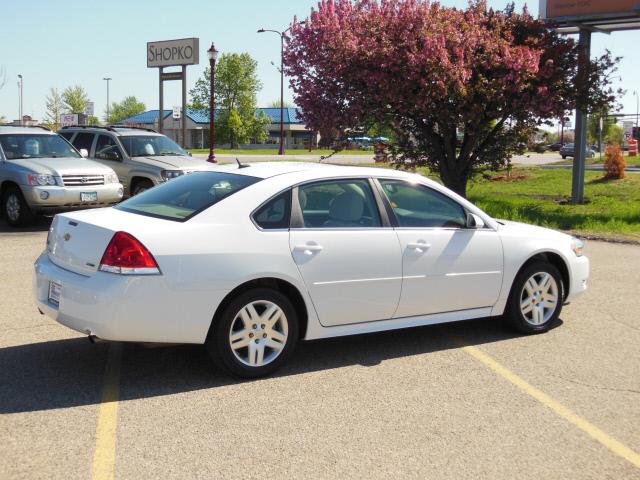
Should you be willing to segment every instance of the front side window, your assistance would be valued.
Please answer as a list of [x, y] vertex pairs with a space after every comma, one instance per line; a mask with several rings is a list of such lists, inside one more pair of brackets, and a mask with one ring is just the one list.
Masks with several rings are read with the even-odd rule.
[[200, 212], [242, 189], [261, 180], [256, 177], [218, 172], [197, 172], [182, 176], [141, 193], [121, 203], [114, 208], [132, 213], [170, 220], [179, 221], [187, 220]]
[[96, 159], [116, 161], [122, 161], [122, 155], [120, 149], [115, 140], [111, 137], [107, 135], [99, 135], [96, 145], [95, 154]]
[[163, 135], [124, 135], [119, 138], [127, 153], [131, 157], [156, 156], [175, 155], [186, 156], [187, 154], [181, 147], [172, 140]]
[[345, 180], [325, 181], [303, 185], [298, 188], [298, 199], [302, 213], [305, 228], [356, 228], [381, 227], [381, 222], [374, 196], [369, 183], [367, 179], [354, 179], [352, 180]]
[[257, 210], [253, 216], [255, 223], [263, 229], [288, 229], [290, 221], [291, 197], [291, 192], [290, 190], [273, 198]]
[[90, 152], [94, 137], [94, 134], [85, 132], [80, 132], [75, 137], [72, 142], [73, 146], [79, 151], [84, 148], [88, 152]]
[[466, 227], [466, 213], [463, 207], [453, 200], [443, 194], [426, 186], [418, 184], [413, 184], [397, 180], [385, 180], [381, 179], [380, 183], [389, 200], [400, 227], [462, 228]]
[[68, 157], [77, 158], [81, 156], [61, 137], [57, 135], [20, 134], [18, 135], [7, 134], [5, 135], [0, 135], [0, 143], [7, 160], [31, 158], [41, 158], [46, 157], [53, 158]]

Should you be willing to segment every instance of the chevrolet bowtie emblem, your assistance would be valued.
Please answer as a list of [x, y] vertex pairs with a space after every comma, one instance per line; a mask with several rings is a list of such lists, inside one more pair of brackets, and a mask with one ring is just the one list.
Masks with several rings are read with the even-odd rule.
[[63, 237], [64, 240], [66, 241], [70, 240], [71, 236], [69, 233], [65, 233]]

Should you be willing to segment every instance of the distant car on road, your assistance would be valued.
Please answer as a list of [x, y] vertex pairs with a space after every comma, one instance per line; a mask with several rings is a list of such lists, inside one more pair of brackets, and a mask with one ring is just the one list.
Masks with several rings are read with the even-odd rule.
[[56, 215], [44, 251], [35, 263], [37, 304], [41, 311], [62, 324], [90, 336], [117, 341], [205, 344], [217, 365], [234, 376], [259, 377], [273, 372], [288, 359], [299, 341], [503, 315], [522, 333], [547, 332], [555, 323], [564, 304], [586, 290], [590, 267], [580, 240], [559, 232], [520, 223], [495, 220], [474, 205], [439, 184], [420, 175], [389, 169], [278, 162], [247, 165], [227, 165], [180, 177], [131, 198], [113, 208]]
[[113, 205], [122, 199], [123, 189], [115, 173], [111, 168], [86, 159], [63, 138], [45, 127], [30, 127], [0, 126], [0, 186], [1, 212], [11, 226], [23, 226], [28, 224], [35, 213], [47, 213]]
[[[568, 157], [574, 157], [574, 152], [575, 148], [574, 143], [570, 143], [564, 145], [560, 150], [560, 154], [563, 159], [565, 159]], [[595, 151], [591, 147], [587, 146], [586, 153], [586, 158], [595, 158]]]
[[555, 143], [548, 146], [548, 147], [550, 151], [560, 151], [560, 150], [563, 146], [563, 144], [561, 143]]
[[89, 158], [108, 166], [115, 171], [124, 187], [124, 196], [133, 196], [166, 181], [190, 172], [210, 169], [212, 166], [201, 160], [195, 159], [171, 139], [151, 129], [120, 126], [70, 126], [61, 128], [59, 133], [66, 138], [78, 149], [86, 149], [89, 153]]

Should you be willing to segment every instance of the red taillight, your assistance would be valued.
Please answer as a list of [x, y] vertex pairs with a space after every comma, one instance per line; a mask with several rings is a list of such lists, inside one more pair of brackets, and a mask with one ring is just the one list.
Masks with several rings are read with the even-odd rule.
[[133, 236], [125, 232], [116, 232], [107, 247], [100, 263], [99, 270], [119, 274], [160, 274], [158, 265], [153, 256], [146, 247]]

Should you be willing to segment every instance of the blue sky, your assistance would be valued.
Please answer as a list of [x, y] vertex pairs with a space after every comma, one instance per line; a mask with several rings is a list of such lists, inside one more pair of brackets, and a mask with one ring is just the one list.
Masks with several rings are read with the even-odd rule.
[[[0, 65], [6, 71], [6, 83], [0, 91], [0, 114], [11, 120], [18, 117], [18, 101], [17, 74], [24, 76], [24, 112], [42, 120], [45, 110], [45, 98], [50, 87], [64, 88], [74, 84], [82, 85], [95, 103], [97, 113], [102, 117], [106, 104], [106, 87], [102, 77], [112, 77], [110, 98], [115, 101], [132, 94], [146, 103], [148, 109], [157, 108], [158, 102], [157, 69], [146, 69], [145, 42], [177, 38], [200, 37], [200, 65], [188, 67], [188, 88], [192, 87], [207, 63], [205, 51], [213, 40], [220, 52], [249, 52], [258, 62], [263, 88], [258, 97], [259, 105], [263, 106], [279, 98], [279, 74], [271, 62], [279, 62], [279, 38], [274, 34], [256, 34], [258, 28], [285, 29], [295, 15], [306, 17], [318, 0], [240, 0], [232, 2], [217, 0], [115, 0], [98, 2], [85, 0], [64, 0], [57, 2], [42, 0], [3, 1], [2, 27], [0, 31]], [[621, 86], [628, 91], [622, 101], [625, 113], [636, 113], [636, 99], [632, 92], [640, 87], [640, 70], [634, 57], [640, 37], [640, 31], [615, 32], [611, 35], [593, 34], [592, 52], [595, 56], [606, 48], [623, 58], [620, 68]], [[165, 82], [165, 107], [180, 104], [180, 82]], [[445, 0], [443, 4], [464, 8], [466, 0]], [[494, 0], [489, 3], [496, 8], [503, 8], [508, 2], [501, 0]], [[531, 11], [537, 15], [538, 5], [537, 1], [528, 3]], [[519, 9], [526, 2], [516, 1]], [[291, 101], [291, 92], [285, 94]]]

